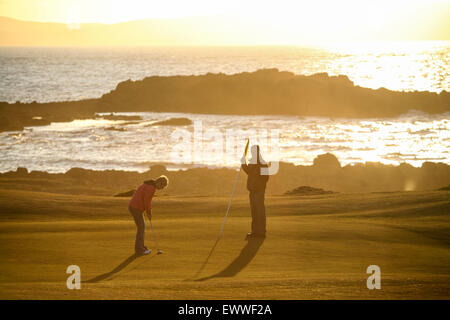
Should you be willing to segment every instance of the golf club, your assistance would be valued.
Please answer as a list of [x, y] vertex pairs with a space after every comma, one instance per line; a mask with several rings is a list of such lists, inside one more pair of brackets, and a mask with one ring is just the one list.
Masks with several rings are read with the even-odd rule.
[[159, 245], [156, 237], [156, 233], [154, 231], [151, 219], [150, 218], [148, 215], [149, 214], [145, 214], [147, 215], [147, 219], [149, 220], [151, 229], [152, 236], [155, 240], [156, 244], [157, 252], [158, 255], [163, 253], [163, 252], [159, 247]]

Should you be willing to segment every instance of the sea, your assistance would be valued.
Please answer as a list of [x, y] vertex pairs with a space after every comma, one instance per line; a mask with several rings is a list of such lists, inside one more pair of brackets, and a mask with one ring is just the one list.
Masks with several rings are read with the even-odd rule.
[[[395, 165], [406, 163], [418, 167], [427, 161], [450, 164], [450, 113], [431, 115], [413, 110], [396, 118], [339, 119], [265, 115], [252, 116], [158, 113], [121, 113], [121, 115], [140, 115], [140, 121], [93, 119], [51, 124], [47, 126], [29, 127], [22, 131], [0, 132], [0, 172], [14, 170], [18, 167], [50, 172], [64, 172], [74, 167], [101, 170], [147, 171], [151, 164], [161, 163], [172, 169], [183, 169], [191, 167], [238, 167], [246, 136], [250, 137], [251, 144], [258, 143], [265, 147], [262, 151], [268, 161], [279, 161], [310, 166], [317, 155], [329, 152], [335, 155], [343, 165], [372, 162]], [[115, 88], [120, 81], [136, 80], [155, 75], [184, 75], [212, 73], [230, 74], [268, 68], [308, 75], [323, 72], [333, 75], [347, 75], [357, 86], [405, 91], [450, 91], [450, 41], [427, 41], [423, 42], [383, 42], [319, 45], [312, 47], [189, 47], [0, 47], [0, 101], [42, 102], [67, 101], [99, 97]], [[194, 123], [184, 126], [154, 126], [154, 122], [180, 117], [189, 119]], [[229, 131], [244, 133], [239, 137], [229, 138]], [[185, 148], [180, 148], [180, 140]]]

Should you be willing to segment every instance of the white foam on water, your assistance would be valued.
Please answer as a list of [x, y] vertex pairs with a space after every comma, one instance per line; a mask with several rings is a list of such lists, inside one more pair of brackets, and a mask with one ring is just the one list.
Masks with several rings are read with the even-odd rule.
[[[296, 164], [311, 165], [317, 155], [328, 152], [335, 154], [343, 165], [359, 162], [377, 162], [396, 165], [405, 162], [415, 166], [421, 166], [424, 161], [432, 161], [450, 164], [448, 153], [450, 149], [450, 114], [432, 115], [416, 112], [411, 112], [398, 118], [378, 119], [355, 119], [301, 118], [294, 116], [238, 116], [171, 113], [120, 113], [124, 115], [139, 115], [144, 119], [137, 122], [104, 120], [100, 119], [86, 120], [77, 120], [65, 123], [53, 123], [47, 126], [28, 128], [22, 132], [0, 132], [0, 172], [14, 170], [18, 167], [51, 172], [64, 172], [73, 167], [101, 170], [109, 169], [139, 171], [146, 171], [153, 163], [163, 163], [172, 168], [182, 168], [196, 166], [221, 167], [239, 167], [239, 155], [225, 152], [225, 139], [219, 147], [224, 151], [219, 158], [217, 154], [217, 141], [202, 139], [203, 156], [200, 160], [189, 163], [184, 162], [172, 163], [170, 153], [176, 142], [171, 137], [172, 133], [180, 127], [170, 126], [150, 126], [154, 121], [180, 117], [185, 117], [195, 121], [202, 121], [203, 130], [218, 130], [225, 138], [227, 128], [233, 131], [255, 129], [257, 135], [275, 129], [279, 130], [280, 155], [274, 155], [266, 150], [262, 150], [268, 158]], [[251, 136], [251, 141], [264, 141], [265, 137]], [[193, 124], [181, 128], [193, 133]], [[123, 131], [107, 129], [113, 127]]]

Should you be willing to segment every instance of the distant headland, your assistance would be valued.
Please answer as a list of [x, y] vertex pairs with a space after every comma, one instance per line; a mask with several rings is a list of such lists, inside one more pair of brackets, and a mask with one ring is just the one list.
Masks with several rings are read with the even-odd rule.
[[0, 131], [22, 130], [27, 126], [46, 125], [50, 123], [92, 118], [99, 112], [175, 112], [216, 114], [261, 115], [269, 114], [350, 118], [394, 117], [406, 113], [410, 110], [417, 110], [432, 114], [438, 114], [450, 111], [450, 93], [445, 91], [438, 93], [425, 91], [405, 92], [392, 91], [384, 88], [375, 90], [354, 85], [347, 76], [330, 76], [326, 73], [320, 73], [308, 76], [296, 74], [276, 69], [263, 69], [253, 72], [246, 72], [229, 75], [223, 74], [208, 74], [193, 76], [153, 76], [137, 81], [128, 80], [119, 83], [115, 89], [99, 98], [76, 101], [45, 103], [14, 103], [0, 102]]

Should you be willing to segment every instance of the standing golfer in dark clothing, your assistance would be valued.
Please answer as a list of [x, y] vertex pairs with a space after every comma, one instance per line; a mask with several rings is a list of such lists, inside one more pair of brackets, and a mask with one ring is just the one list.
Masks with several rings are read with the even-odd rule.
[[251, 147], [252, 158], [247, 166], [245, 155], [242, 159], [242, 168], [248, 176], [247, 183], [247, 187], [249, 194], [250, 203], [252, 219], [252, 229], [251, 233], [248, 233], [246, 239], [252, 238], [265, 237], [266, 231], [266, 222], [265, 207], [264, 203], [266, 184], [270, 176], [261, 174], [261, 167], [268, 167], [268, 166], [261, 157], [260, 152], [259, 145], [255, 145]]

